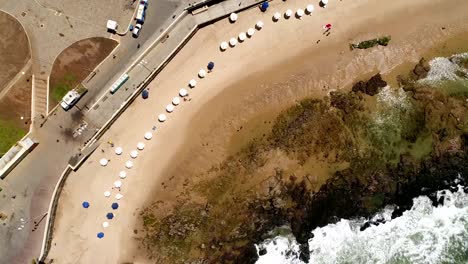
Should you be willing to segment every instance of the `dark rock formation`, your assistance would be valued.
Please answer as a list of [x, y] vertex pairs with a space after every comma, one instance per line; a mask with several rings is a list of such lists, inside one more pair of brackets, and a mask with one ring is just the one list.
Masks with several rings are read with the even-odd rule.
[[382, 78], [380, 74], [381, 73], [379, 73], [370, 78], [367, 82], [361, 81], [360, 81], [353, 85], [352, 90], [354, 92], [360, 92], [373, 96], [379, 93], [381, 89], [382, 88], [386, 86], [387, 84]]

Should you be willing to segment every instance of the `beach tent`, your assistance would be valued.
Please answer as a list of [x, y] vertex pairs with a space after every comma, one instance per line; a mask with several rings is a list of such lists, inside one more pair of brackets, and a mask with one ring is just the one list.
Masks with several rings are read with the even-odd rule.
[[178, 97], [174, 97], [172, 101], [172, 104], [176, 106], [180, 104], [180, 98]]
[[143, 150], [145, 148], [145, 144], [143, 142], [139, 142], [137, 145], [137, 149], [139, 150]]
[[151, 132], [146, 132], [144, 136], [144, 137], [146, 140], [150, 140], [152, 137], [153, 136]]
[[101, 239], [104, 237], [104, 233], [103, 232], [99, 232], [97, 235], [98, 238]]
[[228, 47], [228, 43], [226, 42], [222, 42], [220, 45], [221, 50], [223, 50], [223, 51], [227, 49]]
[[270, 4], [266, 1], [264, 2], [263, 2], [260, 8], [262, 12], [264, 12], [268, 9], [269, 5]]
[[184, 97], [188, 95], [188, 91], [184, 88], [183, 88], [179, 90], [179, 95], [182, 97]]
[[113, 213], [107, 213], [106, 217], [108, 218], [106, 219], [113, 219], [114, 215]]
[[111, 192], [109, 191], [105, 191], [104, 194], [105, 197], [109, 197], [111, 194]]
[[109, 227], [109, 223], [106, 221], [107, 222], [103, 222], [102, 225], [105, 229], [106, 228]]
[[253, 28], [249, 28], [247, 31], [247, 35], [250, 37], [252, 37], [254, 35], [255, 31]]
[[256, 24], [256, 28], [259, 30], [263, 28], [264, 24], [262, 21], [258, 21]]
[[293, 13], [291, 9], [288, 9], [285, 13], [285, 17], [287, 18], [291, 17]]
[[213, 70], [215, 65], [214, 62], [210, 61], [207, 66], [207, 68], [210, 72], [211, 71]]
[[280, 19], [281, 15], [279, 12], [276, 12], [273, 16], [273, 20], [276, 21], [278, 21]]
[[120, 188], [122, 185], [122, 181], [118, 180], [114, 182], [114, 185], [116, 188]]
[[125, 171], [120, 171], [119, 173], [119, 177], [122, 179], [126, 178], [127, 174]]
[[229, 43], [232, 47], [236, 46], [237, 42], [236, 38], [231, 38], [229, 42]]
[[90, 206], [89, 202], [85, 201], [82, 203], [83, 208], [88, 208]]
[[115, 195], [115, 199], [120, 200], [123, 196], [123, 195], [119, 193]]
[[206, 71], [202, 69], [201, 69], [198, 74], [199, 77], [202, 78], [206, 77]]
[[174, 105], [170, 104], [166, 106], [166, 110], [168, 113], [172, 113], [174, 110]]
[[143, 99], [147, 99], [149, 95], [149, 91], [146, 89], [145, 88], [142, 92], [142, 97]]
[[310, 14], [314, 11], [314, 6], [312, 4], [309, 4], [308, 6], [307, 4], [306, 11], [309, 15]]
[[243, 32], [241, 32], [238, 37], [239, 39], [239, 41], [243, 42], [246, 38], [246, 34]]
[[125, 164], [125, 167], [129, 169], [133, 167], [133, 162], [129, 160], [129, 162], [128, 160]]
[[161, 122], [165, 122], [167, 118], [165, 114], [159, 114], [158, 117], [158, 121]]
[[230, 16], [230, 18], [229, 18], [231, 22], [233, 22], [237, 21], [238, 17], [239, 16], [235, 13], [231, 13]]
[[103, 157], [100, 161], [100, 163], [102, 166], [106, 166], [108, 163], [108, 159], [104, 158]]
[[193, 88], [195, 87], [197, 83], [196, 80], [193, 79], [189, 81], [189, 85], [192, 89]]
[[114, 210], [118, 209], [119, 206], [118, 203], [112, 203], [111, 208]]
[[115, 153], [118, 155], [120, 155], [124, 152], [123, 151], [122, 147], [116, 147], [115, 149]]
[[298, 9], [296, 12], [297, 15], [300, 19], [304, 14], [304, 10], [302, 9]]

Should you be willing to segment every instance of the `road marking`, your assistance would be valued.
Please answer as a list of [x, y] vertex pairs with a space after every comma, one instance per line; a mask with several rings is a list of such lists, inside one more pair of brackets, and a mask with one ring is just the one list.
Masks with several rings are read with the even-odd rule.
[[90, 107], [89, 108], [87, 112], [90, 112], [94, 107], [96, 105], [102, 100], [104, 96], [106, 96], [108, 92], [106, 88], [106, 92], [102, 94], [102, 96]]

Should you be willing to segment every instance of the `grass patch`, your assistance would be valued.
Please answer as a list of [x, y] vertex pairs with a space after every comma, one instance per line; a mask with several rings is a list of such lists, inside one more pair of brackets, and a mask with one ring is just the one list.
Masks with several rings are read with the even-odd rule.
[[52, 95], [54, 100], [58, 102], [60, 102], [67, 92], [77, 85], [77, 81], [75, 75], [71, 73], [66, 73], [58, 82], [57, 84], [52, 87]]
[[27, 131], [19, 127], [12, 122], [10, 121], [0, 120], [0, 157], [4, 155], [12, 146], [16, 144], [16, 142], [26, 135]]

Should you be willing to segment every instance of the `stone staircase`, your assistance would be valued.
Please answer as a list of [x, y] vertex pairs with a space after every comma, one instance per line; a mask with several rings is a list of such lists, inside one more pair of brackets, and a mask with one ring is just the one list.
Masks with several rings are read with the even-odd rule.
[[39, 77], [33, 75], [32, 102], [32, 118], [33, 120], [39, 117], [40, 118], [43, 114], [44, 118], [48, 113], [48, 79]]

